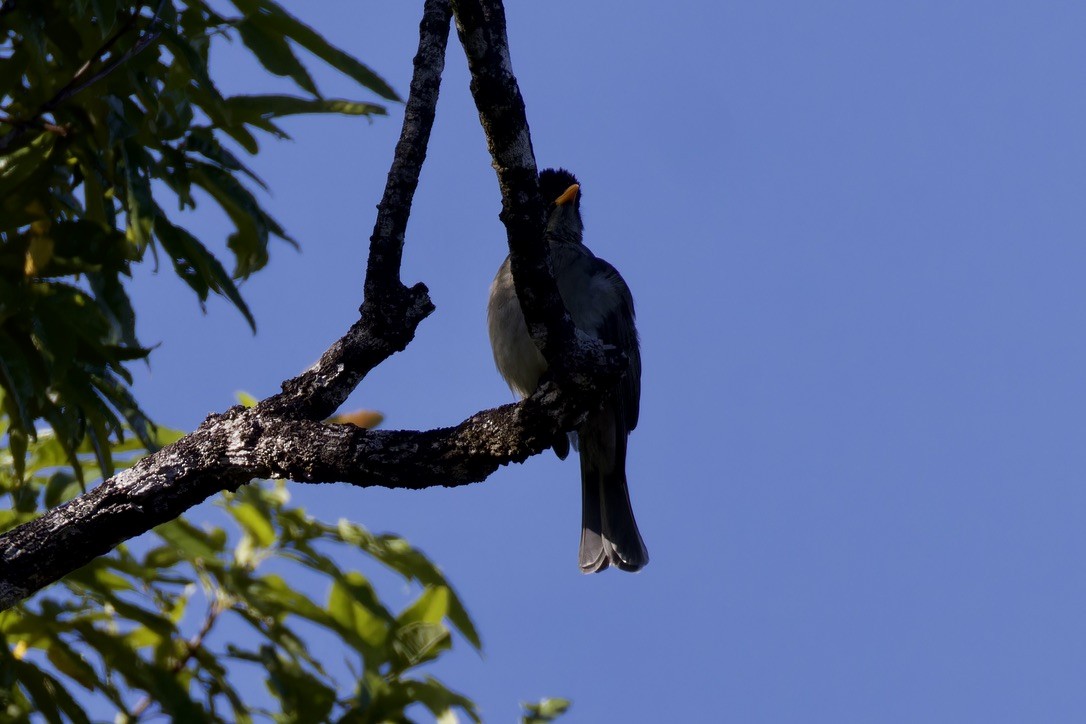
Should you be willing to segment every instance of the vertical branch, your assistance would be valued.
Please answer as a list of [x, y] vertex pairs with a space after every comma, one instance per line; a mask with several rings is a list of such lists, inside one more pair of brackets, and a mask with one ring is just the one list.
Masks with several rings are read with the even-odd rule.
[[561, 370], [573, 341], [573, 326], [565, 310], [549, 267], [548, 249], [543, 239], [544, 208], [539, 195], [538, 174], [523, 100], [511, 66], [504, 10], [501, 0], [453, 0], [458, 34], [467, 56], [471, 79], [471, 88], [498, 178], [503, 202], [501, 219], [506, 227], [515, 287], [529, 331], [553, 370]]
[[400, 138], [397, 144], [371, 238], [360, 318], [343, 337], [335, 342], [309, 370], [283, 383], [283, 392], [260, 403], [262, 411], [296, 418], [321, 419], [329, 416], [338, 408], [368, 372], [410, 342], [418, 325], [434, 309], [423, 284], [406, 290], [399, 277], [406, 228], [433, 124], [447, 44], [451, 12], [448, 0], [426, 0], [420, 25], [419, 42]]
[[371, 238], [365, 285], [366, 299], [381, 291], [390, 291], [398, 285], [404, 239], [414, 193], [417, 186], [435, 116], [436, 106], [447, 46], [451, 11], [447, 0], [427, 0], [420, 25], [420, 45], [414, 60], [414, 73], [406, 106], [404, 122], [383, 196], [378, 206], [378, 214]]

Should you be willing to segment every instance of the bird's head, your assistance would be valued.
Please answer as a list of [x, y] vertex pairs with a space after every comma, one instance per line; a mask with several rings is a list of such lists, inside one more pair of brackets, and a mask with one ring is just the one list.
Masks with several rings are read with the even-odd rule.
[[580, 213], [580, 187], [575, 176], [565, 169], [546, 169], [539, 174], [540, 194], [547, 205], [547, 219], [545, 233], [547, 239], [580, 243], [583, 235], [583, 224]]

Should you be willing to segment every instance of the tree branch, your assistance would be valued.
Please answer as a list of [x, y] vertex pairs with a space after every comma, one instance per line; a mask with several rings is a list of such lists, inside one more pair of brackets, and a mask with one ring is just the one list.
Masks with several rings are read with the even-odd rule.
[[[249, 430], [251, 445], [226, 450], [234, 465], [253, 470], [256, 477], [273, 477], [308, 483], [343, 482], [362, 487], [379, 487], [414, 490], [437, 486], [451, 488], [481, 482], [500, 467], [511, 462], [521, 462], [550, 448], [556, 436], [576, 425], [593, 406], [599, 405], [605, 386], [587, 396], [570, 394], [549, 382], [525, 401], [479, 412], [454, 427], [424, 431], [366, 430], [350, 425], [327, 425], [310, 421], [255, 419], [256, 429]], [[613, 384], [620, 374], [616, 373], [606, 378]]]
[[251, 409], [234, 408], [223, 415], [209, 417], [196, 431], [109, 479], [82, 496], [0, 536], [0, 611], [10, 606], [123, 542], [179, 515], [218, 491], [232, 490], [268, 472], [262, 466], [237, 464], [238, 454], [227, 456], [227, 450], [237, 450], [238, 442], [255, 447], [262, 428], [281, 429], [274, 422], [324, 419], [333, 413], [368, 372], [410, 342], [419, 323], [434, 309], [422, 284], [406, 289], [399, 281], [399, 249], [403, 242], [408, 213], [398, 213], [393, 204], [411, 204], [432, 124], [448, 35], [450, 13], [447, 0], [427, 0], [420, 30], [420, 44], [402, 132], [384, 196], [390, 202], [379, 210], [371, 245], [379, 246], [378, 261], [368, 270], [366, 287], [377, 290], [363, 302], [360, 319], [307, 371], [283, 384], [283, 391]]
[[456, 487], [482, 481], [503, 464], [522, 461], [549, 448], [558, 434], [575, 426], [617, 380], [618, 373], [605, 375], [597, 389], [571, 394], [549, 382], [524, 401], [477, 413], [457, 426], [426, 431], [372, 431], [356, 427], [269, 416], [259, 408], [234, 407], [225, 414], [210, 416], [195, 432], [145, 458], [78, 498], [0, 536], [0, 611], [7, 608], [127, 540], [174, 518], [212, 495], [237, 488], [255, 478], [281, 477], [308, 483], [346, 482], [361, 487], [420, 489], [433, 486]]
[[370, 248], [360, 320], [305, 373], [284, 383], [282, 393], [262, 403], [263, 410], [273, 414], [320, 419], [328, 417], [339, 407], [367, 373], [394, 353], [403, 350], [412, 339], [418, 324], [435, 309], [423, 284], [405, 289], [399, 278], [402, 251], [411, 207], [433, 124], [447, 46], [451, 11], [447, 0], [426, 0], [420, 27], [420, 41], [401, 131], [370, 241]]
[[506, 227], [515, 287], [530, 334], [543, 354], [553, 374], [560, 375], [574, 359], [574, 328], [562, 302], [549, 266], [549, 250], [543, 239], [544, 207], [539, 194], [537, 169], [523, 100], [511, 64], [503, 5], [500, 0], [453, 0], [458, 34], [467, 56], [471, 79], [471, 88], [498, 178], [503, 204], [500, 218]]
[[401, 136], [397, 145], [371, 239], [364, 294], [368, 299], [399, 284], [399, 274], [406, 229], [413, 200], [436, 112], [436, 106], [445, 59], [451, 11], [447, 0], [426, 2], [420, 27], [420, 47], [414, 59], [414, 68]]
[[312, 483], [342, 481], [356, 485], [417, 489], [436, 485], [457, 486], [483, 480], [503, 464], [521, 461], [550, 447], [557, 435], [576, 426], [618, 380], [622, 367], [620, 354], [588, 339], [576, 339], [549, 271], [535, 167], [523, 106], [511, 71], [500, 2], [457, 2], [459, 27], [473, 75], [472, 86], [499, 177], [515, 275], [523, 307], [555, 370], [571, 370], [573, 374], [559, 374], [523, 402], [480, 412], [455, 427], [426, 431], [368, 431], [348, 425], [322, 425], [369, 370], [410, 343], [418, 324], [434, 309], [422, 284], [406, 289], [399, 280], [400, 258], [409, 210], [430, 133], [448, 34], [448, 0], [427, 0], [404, 125], [373, 233], [361, 317], [310, 370], [284, 383], [282, 392], [248, 409], [236, 407], [207, 419], [193, 433], [147, 457], [82, 496], [0, 536], [0, 610], [4, 610], [125, 541], [174, 518], [215, 493], [235, 490], [254, 478], [281, 477]]

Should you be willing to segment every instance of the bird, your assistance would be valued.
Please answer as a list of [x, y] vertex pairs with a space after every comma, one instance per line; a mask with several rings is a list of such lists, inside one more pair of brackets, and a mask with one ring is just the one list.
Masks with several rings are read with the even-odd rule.
[[[562, 168], [543, 170], [539, 176], [540, 193], [548, 208], [544, 236], [549, 245], [551, 267], [563, 302], [577, 330], [623, 352], [628, 363], [623, 375], [598, 408], [590, 413], [577, 429], [554, 443], [555, 452], [564, 460], [570, 441], [579, 452], [582, 489], [582, 526], [578, 561], [582, 573], [595, 573], [611, 567], [635, 573], [648, 563], [649, 555], [638, 528], [630, 501], [626, 473], [627, 437], [638, 423], [641, 367], [639, 338], [635, 325], [634, 302], [629, 288], [614, 266], [594, 255], [583, 243], [583, 223], [580, 210], [581, 188], [574, 174]], [[530, 337], [513, 283], [510, 260], [507, 256], [491, 284], [487, 310], [488, 331], [496, 368], [515, 394], [523, 399], [534, 393], [549, 365]]]

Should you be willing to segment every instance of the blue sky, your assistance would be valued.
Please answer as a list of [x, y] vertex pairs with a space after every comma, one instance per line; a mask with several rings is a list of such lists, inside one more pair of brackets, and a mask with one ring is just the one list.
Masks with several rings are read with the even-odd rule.
[[[438, 561], [463, 595], [485, 638], [482, 659], [461, 645], [436, 672], [481, 703], [486, 721], [510, 721], [519, 701], [561, 695], [573, 699], [569, 722], [636, 721], [846, 722], [1073, 721], [1086, 718], [1086, 290], [1086, 44], [1086, 4], [1071, 2], [510, 3], [510, 40], [540, 165], [566, 165], [582, 180], [587, 245], [622, 271], [637, 299], [644, 368], [641, 422], [631, 439], [628, 469], [635, 509], [653, 561], [643, 573], [582, 576], [576, 567], [580, 488], [576, 463], [546, 455], [506, 469], [472, 488], [416, 493], [293, 485], [295, 500], [326, 520], [346, 515], [373, 530], [400, 532]], [[253, 165], [274, 189], [268, 205], [304, 247], [275, 249], [270, 267], [243, 288], [260, 326], [255, 338], [227, 304], [211, 303], [207, 317], [177, 279], [142, 269], [135, 283], [143, 341], [161, 344], [136, 389], [156, 420], [185, 429], [232, 403], [237, 389], [264, 396], [314, 360], [356, 317], [368, 238], [400, 123], [400, 107], [388, 119], [300, 118], [286, 124], [294, 143], [267, 142]], [[512, 398], [492, 364], [485, 328], [486, 288], [506, 252], [497, 187], [470, 95], [462, 50], [453, 39], [429, 156], [408, 231], [403, 280], [426, 282], [438, 307], [410, 347], [368, 377], [347, 406], [383, 410], [391, 428], [444, 426]], [[314, 1], [293, 10], [407, 92], [420, 3]], [[282, 85], [224, 45], [215, 68], [224, 90], [278, 90]], [[220, 244], [228, 227], [204, 205], [187, 222], [201, 238]], [[346, 80], [316, 71], [324, 93], [358, 97]]]

